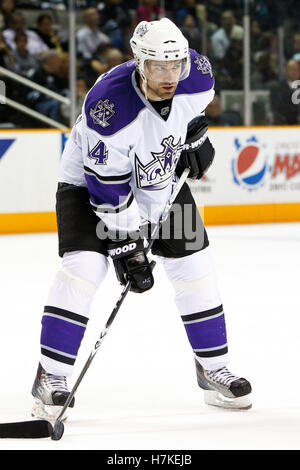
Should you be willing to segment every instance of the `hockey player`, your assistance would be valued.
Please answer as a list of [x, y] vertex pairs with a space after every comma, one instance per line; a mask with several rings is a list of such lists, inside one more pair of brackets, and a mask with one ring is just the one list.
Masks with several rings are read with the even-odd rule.
[[[144, 251], [144, 238], [148, 237], [150, 224], [157, 222], [183, 169], [190, 168], [189, 178], [200, 179], [211, 164], [215, 152], [208, 138], [204, 110], [214, 97], [214, 78], [208, 59], [189, 49], [187, 41], [177, 27], [168, 19], [137, 24], [131, 42], [134, 59], [116, 67], [101, 76], [86, 96], [81, 115], [74, 126], [62, 156], [57, 195], [57, 212], [59, 247], [62, 264], [51, 287], [42, 318], [40, 362], [32, 390], [34, 401], [33, 415], [41, 418], [56, 413], [65, 401], [68, 394], [66, 378], [71, 374], [87, 324], [92, 300], [108, 269], [108, 256], [112, 259], [118, 280], [123, 286], [130, 279], [132, 292], [142, 293], [152, 288], [154, 282], [152, 266]], [[229, 360], [223, 307], [217, 287], [207, 234], [187, 183], [181, 190], [168, 220], [170, 230], [155, 240], [151, 251], [162, 262], [167, 275], [175, 290], [175, 301], [185, 327], [195, 360], [198, 384], [204, 390], [205, 403], [227, 408], [247, 409], [251, 407], [250, 395], [251, 385], [246, 379], [233, 375], [226, 367]]]

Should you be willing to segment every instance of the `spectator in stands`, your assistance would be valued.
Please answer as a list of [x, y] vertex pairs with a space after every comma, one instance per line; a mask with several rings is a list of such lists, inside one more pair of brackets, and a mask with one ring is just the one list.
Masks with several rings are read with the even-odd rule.
[[[63, 52], [58, 54], [60, 59], [60, 62], [58, 70], [55, 81], [56, 86], [60, 93], [65, 94], [68, 92], [69, 84], [69, 74], [70, 66], [69, 53], [67, 52]], [[78, 64], [76, 63], [75, 65], [76, 69], [76, 73], [78, 73]]]
[[205, 2], [207, 11], [207, 15], [208, 21], [216, 25], [220, 25], [221, 21], [222, 13], [227, 10], [234, 11], [236, 19], [240, 22], [242, 17], [243, 11], [243, 6], [244, 0], [210, 0]]
[[[60, 86], [61, 59], [61, 55], [53, 50], [48, 50], [41, 55], [40, 60], [40, 65], [39, 67], [30, 78], [33, 81], [59, 94], [65, 94], [66, 90]], [[60, 116], [60, 103], [57, 101], [37, 91], [32, 91], [27, 96], [27, 98], [37, 111], [55, 120], [59, 120]]]
[[300, 79], [300, 65], [296, 60], [290, 59], [285, 66], [285, 77], [277, 83], [272, 86], [270, 96], [271, 108], [273, 115], [273, 125], [296, 125], [300, 124], [300, 105], [292, 101], [292, 96], [296, 89], [292, 87], [293, 82]]
[[136, 16], [137, 14], [137, 23], [141, 21], [148, 21], [159, 20], [160, 18], [165, 16], [165, 10], [161, 8], [158, 4], [157, 0], [141, 0], [139, 7], [138, 5]]
[[243, 41], [240, 39], [232, 39], [222, 62], [223, 67], [227, 70], [230, 77], [231, 83], [230, 89], [243, 89]]
[[3, 37], [1, 30], [0, 31], [0, 66], [5, 67], [11, 68], [14, 66], [14, 62], [13, 57], [10, 50], [4, 40]]
[[11, 15], [9, 19], [9, 27], [3, 31], [3, 36], [7, 44], [11, 49], [11, 50], [15, 50], [17, 46], [15, 40], [16, 33], [20, 32], [24, 32], [26, 34], [28, 42], [27, 43], [27, 49], [30, 54], [39, 54], [47, 50], [48, 48], [35, 32], [25, 28], [25, 23], [23, 14], [20, 12], [16, 12]]
[[[15, 127], [14, 120], [15, 114], [15, 110], [5, 105], [0, 103], [0, 128], [11, 128]], [[0, 29], [0, 66], [7, 68], [11, 68], [14, 64], [13, 58], [10, 50], [6, 44], [4, 40], [2, 35], [2, 31]], [[0, 73], [0, 80], [3, 80], [5, 84], [5, 88], [6, 96], [9, 96], [11, 98], [15, 98], [13, 92], [16, 88], [15, 82]]]
[[122, 52], [119, 49], [115, 48], [111, 48], [109, 49], [108, 49], [104, 57], [108, 70], [114, 67], [123, 63], [124, 61], [124, 56]]
[[207, 35], [208, 40], [217, 29], [217, 25], [209, 21], [208, 22], [207, 11], [207, 6], [203, 4], [197, 4], [196, 7], [197, 16], [199, 21], [199, 25], [200, 29], [205, 28], [206, 33]]
[[215, 71], [215, 75], [217, 78], [215, 87], [217, 94], [223, 89], [230, 89], [239, 90], [243, 88], [243, 44], [241, 40], [232, 40], [227, 50], [223, 59], [213, 63], [213, 67]]
[[110, 45], [106, 45], [99, 49], [98, 53], [88, 64], [83, 67], [82, 73], [86, 77], [86, 81], [89, 89], [101, 74], [107, 71], [111, 68], [124, 62], [124, 55], [119, 49], [115, 48]]
[[277, 34], [271, 31], [266, 31], [259, 36], [257, 42], [256, 50], [254, 52], [252, 48], [254, 63], [259, 61], [260, 57], [265, 53], [270, 53], [278, 55], [278, 39]]
[[[188, 14], [183, 18], [183, 23], [180, 28], [185, 36], [188, 40], [191, 48], [195, 49], [200, 53], [206, 55], [211, 55], [211, 49], [210, 38], [217, 28], [216, 25], [207, 20], [207, 12], [206, 5], [193, 2], [195, 7], [188, 9], [190, 8], [183, 9], [183, 11], [193, 10], [194, 8], [195, 11], [193, 15]], [[193, 20], [197, 16], [197, 21]], [[191, 15], [193, 19], [191, 21]]]
[[300, 33], [295, 33], [293, 37], [293, 42], [292, 59], [293, 59], [297, 60], [300, 64]]
[[131, 25], [124, 29], [123, 34], [123, 44], [121, 50], [123, 52], [125, 60], [129, 60], [133, 58], [132, 51], [130, 44], [130, 40], [133, 34], [133, 32], [136, 26], [136, 14], [132, 12], [131, 13]]
[[89, 8], [84, 11], [84, 20], [85, 26], [80, 29], [77, 34], [78, 51], [83, 58], [90, 60], [96, 51], [100, 44], [106, 44], [110, 43], [109, 37], [103, 33], [100, 29], [99, 25], [100, 17], [99, 13], [96, 8]]
[[[84, 76], [79, 75], [76, 80], [76, 116], [77, 116], [82, 113], [82, 108], [85, 97], [88, 91], [88, 89], [86, 81]], [[60, 113], [65, 124], [66, 125], [70, 125], [70, 106], [66, 104], [62, 103], [60, 106]]]
[[98, 9], [100, 12], [100, 26], [105, 34], [107, 34], [111, 41], [111, 44], [121, 50], [123, 49], [124, 35], [128, 28], [130, 28], [132, 21], [132, 19], [128, 8], [123, 0], [107, 0], [105, 3], [103, 2], [99, 4]]
[[180, 28], [181, 31], [188, 41], [189, 43], [189, 47], [195, 50], [200, 53], [202, 48], [202, 36], [200, 31], [196, 24], [194, 17], [190, 14], [187, 14], [184, 19], [181, 27]]
[[9, 18], [15, 10], [16, 8], [16, 4], [15, 0], [0, 0], [0, 29], [7, 29], [9, 26]]
[[228, 10], [222, 13], [221, 20], [221, 27], [211, 36], [212, 54], [213, 57], [218, 60], [223, 59], [230, 44], [230, 41], [235, 40], [242, 40], [243, 36], [243, 28], [236, 24], [236, 19], [232, 11]]
[[97, 78], [103, 73], [107, 71], [106, 56], [108, 50], [114, 47], [110, 44], [104, 44], [100, 45], [90, 61], [85, 61], [81, 67], [83, 73], [86, 77], [89, 89], [93, 85]]
[[250, 36], [251, 46], [250, 44], [251, 54], [254, 55], [259, 49], [259, 43], [262, 33], [258, 21], [254, 20], [252, 21], [251, 22], [251, 31]]
[[276, 29], [281, 23], [282, 19], [282, 4], [287, 3], [286, 1], [282, 2], [271, 0], [257, 0], [252, 2], [252, 18], [258, 21], [260, 28], [264, 31], [271, 30], [272, 28]]
[[12, 51], [12, 55], [14, 63], [12, 67], [8, 67], [17, 73], [26, 77], [31, 76], [39, 66], [39, 62], [36, 56], [32, 55], [28, 52], [27, 47], [28, 39], [26, 34], [22, 31], [16, 33], [15, 39], [16, 45], [16, 50]]
[[226, 127], [231, 126], [238, 126], [242, 125], [242, 119], [239, 113], [231, 110], [227, 111], [221, 111], [221, 105], [219, 96], [215, 95], [213, 100], [209, 104], [206, 109], [205, 112], [208, 122], [210, 126], [222, 126]]
[[222, 12], [224, 11], [224, 0], [211, 0], [208, 2], [206, 2], [207, 14], [208, 20], [217, 25], [220, 25]]
[[50, 49], [55, 49], [59, 52], [62, 52], [62, 48], [61, 46], [59, 37], [55, 33], [53, 29], [53, 22], [51, 14], [40, 14], [37, 19], [37, 28], [34, 30], [46, 46]]
[[251, 84], [254, 89], [268, 89], [275, 84], [278, 80], [279, 75], [278, 62], [278, 54], [276, 53], [265, 51], [260, 57], [256, 64], [251, 76]]
[[193, 17], [195, 26], [198, 27], [199, 25], [199, 20], [197, 10], [197, 1], [195, 0], [183, 0], [183, 2], [180, 2], [180, 6], [176, 9], [175, 14], [175, 22], [176, 22], [178, 26], [183, 26], [183, 24], [185, 20], [187, 15], [191, 15]]
[[56, 78], [59, 74], [61, 65], [61, 54], [57, 53], [57, 51], [49, 50], [45, 52], [40, 56], [40, 64], [38, 69], [33, 74], [31, 79], [41, 85], [58, 92], [56, 84]]

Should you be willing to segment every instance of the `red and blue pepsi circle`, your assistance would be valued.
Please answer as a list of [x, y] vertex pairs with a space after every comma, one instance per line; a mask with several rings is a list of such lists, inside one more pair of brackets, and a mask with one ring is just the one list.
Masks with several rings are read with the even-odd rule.
[[252, 135], [243, 145], [237, 137], [234, 142], [237, 153], [235, 159], [232, 160], [232, 170], [235, 183], [248, 190], [254, 190], [260, 188], [265, 182], [265, 177], [268, 170], [268, 166], [267, 155], [265, 145], [260, 143], [256, 137]]

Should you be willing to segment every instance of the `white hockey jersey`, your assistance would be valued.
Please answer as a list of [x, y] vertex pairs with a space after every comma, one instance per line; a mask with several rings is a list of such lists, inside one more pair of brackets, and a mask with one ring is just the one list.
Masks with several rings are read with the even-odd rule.
[[95, 212], [105, 223], [109, 230], [127, 232], [138, 230], [145, 221], [157, 222], [165, 207], [176, 181], [175, 168], [185, 141], [188, 123], [203, 112], [214, 96], [214, 80], [211, 67], [207, 58], [190, 49], [191, 61], [191, 71], [188, 78], [179, 82], [174, 95], [170, 113], [165, 121], [144, 96], [136, 83], [135, 64], [133, 60], [118, 66], [101, 76], [87, 94], [82, 110], [82, 114], [73, 128], [62, 157], [59, 181], [87, 187], [89, 191], [91, 204]]

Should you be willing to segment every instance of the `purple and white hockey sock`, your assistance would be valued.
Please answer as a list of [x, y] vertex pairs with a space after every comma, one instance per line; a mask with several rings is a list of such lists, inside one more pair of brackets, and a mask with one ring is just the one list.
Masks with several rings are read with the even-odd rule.
[[229, 362], [225, 320], [223, 308], [218, 288], [209, 246], [203, 250], [182, 258], [161, 258], [163, 264], [167, 275], [175, 290], [175, 302], [180, 314], [190, 343], [196, 358], [205, 369], [216, 369], [224, 366]]
[[87, 326], [90, 309], [96, 290], [106, 275], [108, 262], [105, 256], [95, 252], [80, 251], [64, 254], [62, 268], [57, 274], [49, 293], [42, 320], [41, 343], [41, 364], [48, 373], [58, 375], [71, 376], [77, 354]]

